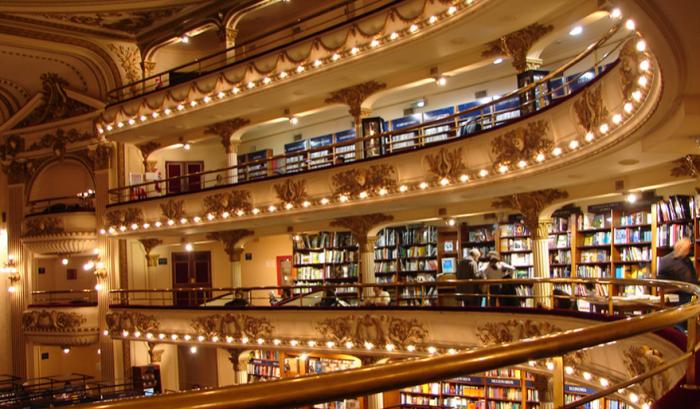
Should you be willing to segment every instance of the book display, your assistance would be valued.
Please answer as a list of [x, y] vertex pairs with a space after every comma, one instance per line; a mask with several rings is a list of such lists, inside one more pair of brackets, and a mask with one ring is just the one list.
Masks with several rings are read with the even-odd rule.
[[532, 241], [530, 237], [530, 233], [522, 222], [503, 224], [499, 225], [499, 243], [498, 250], [501, 255], [502, 261], [511, 265], [516, 268], [513, 278], [530, 278], [534, 277], [534, 272], [532, 254]]
[[694, 220], [692, 211], [695, 207], [695, 198], [691, 196], [672, 196], [665, 200], [660, 200], [656, 205], [656, 220], [657, 224], [656, 233], [656, 246], [659, 257], [669, 253], [677, 241], [682, 238], [688, 238], [693, 241]]
[[[359, 262], [359, 250], [357, 242], [350, 232], [320, 232], [316, 234], [298, 234], [293, 241], [293, 261], [295, 285], [306, 286], [353, 284], [360, 282]], [[336, 290], [336, 295], [351, 298], [357, 298], [357, 287], [343, 287]], [[311, 288], [295, 289], [295, 293], [310, 292]]]
[[463, 225], [462, 230], [462, 257], [466, 259], [468, 252], [472, 249], [476, 249], [480, 251], [481, 255], [481, 261], [486, 261], [486, 255], [491, 251], [496, 251], [495, 240], [497, 229], [497, 224], [485, 224], [481, 225]]
[[570, 217], [560, 216], [552, 218], [552, 224], [549, 233], [549, 249], [550, 277], [563, 278], [571, 276], [572, 259], [571, 242], [572, 233], [570, 229]]
[[[652, 262], [653, 258], [652, 239], [652, 212], [650, 207], [635, 210], [614, 212], [613, 227], [613, 257], [614, 277], [620, 279], [647, 279], [652, 277]], [[644, 294], [644, 287], [625, 287], [625, 295], [639, 295]]]
[[255, 350], [249, 352], [249, 360], [247, 366], [248, 383], [267, 381], [281, 378], [280, 363], [280, 353], [276, 351], [269, 351]]
[[[423, 133], [424, 136], [423, 143], [431, 143], [448, 139], [454, 133], [455, 124], [454, 120], [437, 125], [424, 128]], [[423, 115], [423, 122], [427, 122], [436, 121], [454, 114], [454, 107], [448, 107], [426, 112]]]
[[[346, 145], [338, 146], [335, 148], [335, 152], [336, 164], [340, 161], [345, 162], [350, 162], [355, 160], [355, 144], [350, 144]], [[342, 131], [335, 134], [335, 143], [338, 144], [350, 141], [355, 139], [356, 135], [354, 128], [349, 130]]]
[[611, 278], [612, 211], [607, 208], [602, 208], [577, 216], [577, 252], [578, 256], [577, 265], [576, 276], [582, 278]]
[[389, 152], [395, 152], [414, 148], [419, 145], [419, 129], [415, 129], [405, 132], [400, 131], [405, 128], [410, 128], [421, 124], [422, 120], [422, 114], [414, 114], [404, 117], [395, 119], [390, 121], [392, 134], [389, 137]]

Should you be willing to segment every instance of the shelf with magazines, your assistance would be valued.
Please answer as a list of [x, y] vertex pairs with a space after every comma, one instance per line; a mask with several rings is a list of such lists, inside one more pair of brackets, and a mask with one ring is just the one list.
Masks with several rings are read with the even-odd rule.
[[[313, 234], [298, 234], [294, 236], [293, 245], [293, 264], [295, 285], [311, 286], [316, 285], [353, 284], [360, 282], [359, 259], [359, 250], [357, 242], [350, 232], [320, 232]], [[351, 287], [338, 289], [338, 293], [346, 291], [342, 294], [337, 295], [346, 297], [353, 292]], [[300, 292], [301, 288], [295, 291]]]

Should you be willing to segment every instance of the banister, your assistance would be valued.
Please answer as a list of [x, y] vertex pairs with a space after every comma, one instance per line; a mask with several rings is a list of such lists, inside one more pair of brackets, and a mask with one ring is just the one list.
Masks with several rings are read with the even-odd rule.
[[[376, 135], [361, 136], [357, 134], [354, 139], [329, 145], [312, 148], [288, 154], [279, 154], [266, 158], [242, 163], [235, 166], [216, 169], [163, 179], [109, 189], [109, 194], [117, 196], [117, 202], [121, 202], [120, 197], [121, 192], [128, 192], [132, 189], [148, 186], [154, 186], [161, 183], [166, 184], [170, 182], [220, 173], [233, 171], [238, 172], [251, 166], [272, 162], [300, 155], [309, 155], [316, 152], [327, 151], [334, 152], [335, 148], [360, 144], [364, 147], [367, 141], [380, 141], [384, 138], [399, 134], [420, 130], [424, 128], [453, 122], [460, 117], [468, 114], [481, 111], [488, 107], [495, 106], [500, 103], [520, 96], [540, 86], [557, 77], [590, 55], [603, 45], [619, 31], [623, 23], [618, 22], [611, 26], [603, 36], [567, 62], [541, 79], [521, 88], [512, 91], [496, 99], [467, 109], [442, 118], [397, 130], [389, 131]], [[601, 57], [595, 64], [605, 60], [624, 43], [624, 38]], [[549, 90], [550, 95], [556, 90]], [[263, 180], [264, 178], [257, 178], [254, 180]], [[491, 112], [494, 116], [499, 113]], [[333, 152], [330, 156], [336, 155]], [[357, 157], [354, 161], [358, 161]]]
[[[652, 280], [647, 280], [651, 284], [669, 285], [691, 293], [695, 296], [692, 303], [669, 309], [619, 321], [614, 321], [523, 340], [458, 353], [360, 368], [320, 375], [210, 390], [189, 392], [138, 399], [82, 405], [81, 408], [102, 408], [125, 409], [150, 407], [226, 409], [269, 408], [288, 408], [371, 394], [522, 363], [528, 361], [563, 355], [570, 352], [603, 344], [658, 330], [682, 321], [690, 320], [694, 324], [700, 311], [700, 287], [694, 284]], [[679, 363], [680, 358], [671, 362]]]

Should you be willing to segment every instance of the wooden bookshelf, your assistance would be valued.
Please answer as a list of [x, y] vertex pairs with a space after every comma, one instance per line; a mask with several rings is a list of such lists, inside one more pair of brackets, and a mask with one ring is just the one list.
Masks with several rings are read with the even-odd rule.
[[461, 238], [462, 258], [466, 258], [468, 251], [474, 248], [478, 249], [481, 254], [481, 261], [486, 261], [487, 254], [491, 251], [496, 251], [496, 242], [498, 238], [498, 224], [495, 223], [491, 224], [472, 225], [462, 224], [461, 229]]
[[[314, 234], [298, 234], [293, 241], [293, 255], [294, 281], [295, 285], [319, 286], [324, 285], [354, 284], [361, 282], [359, 267], [359, 248], [357, 242], [350, 232], [321, 232]], [[353, 287], [347, 287], [336, 290], [337, 297], [357, 298], [358, 294], [357, 289]], [[298, 293], [303, 289], [294, 289]]]
[[534, 269], [532, 251], [532, 241], [530, 233], [522, 222], [513, 220], [508, 223], [499, 224], [498, 247], [498, 251], [503, 262], [513, 265], [516, 269], [513, 278], [530, 278], [534, 277]]

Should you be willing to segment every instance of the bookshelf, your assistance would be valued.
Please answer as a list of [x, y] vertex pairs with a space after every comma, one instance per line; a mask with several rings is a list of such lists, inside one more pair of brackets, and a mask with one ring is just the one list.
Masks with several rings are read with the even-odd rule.
[[280, 362], [280, 353], [277, 351], [269, 351], [255, 350], [249, 352], [249, 358], [247, 366], [248, 383], [261, 382], [278, 379], [281, 379]]
[[[438, 228], [430, 225], [410, 225], [382, 229], [375, 243], [375, 261], [374, 265], [376, 281], [380, 283], [413, 282], [434, 282], [439, 271], [438, 260]], [[421, 288], [404, 288], [400, 294], [392, 294], [392, 298], [397, 299], [401, 302], [413, 302], [418, 299], [429, 300], [437, 297], [433, 287], [424, 294], [420, 293]], [[454, 239], [456, 246], [458, 240]]]
[[549, 241], [548, 245], [549, 249], [550, 277], [563, 278], [571, 277], [572, 267], [572, 232], [570, 228], [572, 224], [570, 216], [553, 216], [549, 234]]
[[513, 222], [499, 225], [498, 250], [501, 255], [501, 260], [515, 267], [515, 272], [512, 278], [530, 278], [534, 277], [533, 259], [532, 252], [532, 241], [530, 233], [522, 222]]
[[577, 260], [576, 261], [576, 276], [582, 278], [611, 278], [611, 270], [612, 232], [612, 209], [605, 207], [600, 208], [589, 208], [589, 212], [581, 214], [577, 218], [576, 245]]
[[[301, 234], [294, 237], [293, 244], [293, 254], [294, 284], [310, 286], [353, 284], [360, 282], [359, 259], [359, 248], [357, 242], [350, 232], [320, 232], [315, 234]], [[357, 287], [345, 287], [336, 289], [337, 297], [357, 298]], [[302, 291], [308, 292], [312, 289], [294, 289], [296, 295]]]
[[662, 257], [670, 253], [673, 249], [673, 245], [681, 238], [688, 238], [695, 243], [694, 234], [696, 218], [694, 218], [695, 201], [695, 197], [691, 196], [674, 195], [665, 200], [659, 200], [656, 204], [656, 237], [654, 241], [656, 246], [656, 257]]
[[457, 263], [461, 253], [460, 248], [460, 233], [458, 229], [445, 227], [438, 229], [438, 243], [437, 252], [439, 263], [439, 274], [456, 274]]
[[[654, 253], [652, 246], [653, 233], [652, 226], [652, 206], [649, 205], [630, 210], [613, 211], [613, 238], [612, 259], [614, 271], [614, 277], [620, 279], [648, 279], [652, 277]], [[629, 286], [625, 290], [625, 295], [640, 295], [645, 293], [644, 287]]]
[[486, 261], [486, 255], [491, 251], [496, 251], [496, 238], [498, 230], [498, 224], [490, 224], [470, 225], [462, 224], [462, 241], [461, 245], [462, 251], [462, 258], [466, 258], [469, 251], [474, 248], [478, 249], [481, 254], [481, 261]]

